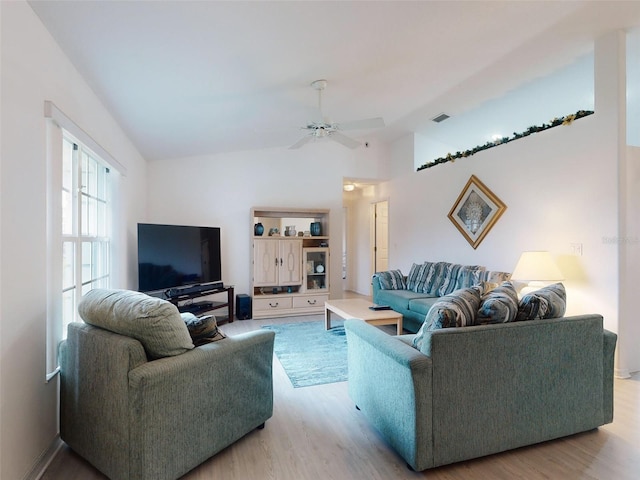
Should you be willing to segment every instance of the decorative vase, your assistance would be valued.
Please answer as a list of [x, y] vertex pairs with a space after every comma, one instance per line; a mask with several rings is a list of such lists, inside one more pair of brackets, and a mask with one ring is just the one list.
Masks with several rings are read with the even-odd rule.
[[320, 222], [312, 222], [310, 225], [310, 232], [312, 236], [318, 236], [322, 235], [322, 231], [321, 224]]
[[254, 235], [258, 236], [262, 236], [264, 232], [264, 227], [261, 222], [254, 224]]

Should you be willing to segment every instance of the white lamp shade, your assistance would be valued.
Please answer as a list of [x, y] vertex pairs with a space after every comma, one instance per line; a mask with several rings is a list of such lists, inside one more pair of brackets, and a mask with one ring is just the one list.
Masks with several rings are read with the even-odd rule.
[[522, 253], [511, 276], [512, 279], [527, 282], [538, 281], [547, 282], [563, 280], [563, 276], [550, 253], [546, 251], [530, 251]]

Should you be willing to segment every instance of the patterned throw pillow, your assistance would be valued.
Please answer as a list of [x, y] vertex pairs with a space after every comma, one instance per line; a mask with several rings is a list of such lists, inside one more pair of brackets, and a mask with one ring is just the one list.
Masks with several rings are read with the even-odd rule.
[[511, 273], [496, 271], [486, 271], [486, 270], [479, 273], [479, 282], [486, 282], [491, 288], [495, 288], [503, 282], [510, 280]]
[[518, 312], [518, 299], [516, 290], [511, 282], [502, 282], [499, 286], [483, 294], [480, 307], [478, 311], [477, 323], [481, 324], [494, 323], [504, 323], [514, 321]]
[[437, 296], [438, 295], [438, 291], [444, 281], [447, 266], [450, 263], [444, 262], [437, 262], [432, 265], [427, 273], [427, 276], [424, 283], [423, 289], [421, 293], [425, 293]]
[[485, 271], [485, 267], [481, 266], [465, 266], [461, 268], [458, 274], [457, 283], [456, 289], [467, 288], [477, 284], [481, 283], [480, 276], [480, 272]]
[[425, 285], [428, 280], [429, 274], [434, 265], [434, 262], [425, 262], [417, 268], [415, 275], [416, 279], [415, 283], [412, 288], [406, 287], [409, 289], [417, 293], [425, 293], [428, 289], [427, 287], [425, 290]]
[[537, 319], [556, 318], [562, 317], [566, 310], [566, 291], [563, 283], [556, 283], [540, 289], [525, 295], [521, 298], [518, 307], [518, 313], [516, 317], [516, 321], [520, 321]]
[[474, 324], [477, 311], [480, 305], [481, 297], [481, 289], [476, 287], [468, 288], [457, 290], [448, 295], [444, 296], [434, 304], [429, 311], [421, 327], [414, 338], [412, 345], [426, 355], [430, 355], [431, 351], [431, 332], [439, 329], [446, 328], [469, 326]]
[[180, 314], [186, 325], [195, 347], [216, 341], [227, 337], [218, 329], [216, 319], [214, 315], [207, 315], [199, 317], [196, 316], [192, 313], [186, 312]]
[[465, 266], [457, 264], [447, 264], [444, 268], [444, 276], [442, 277], [442, 281], [437, 291], [437, 296], [444, 296], [451, 293], [457, 289], [457, 280], [460, 270]]
[[413, 263], [409, 273], [407, 277], [406, 282], [407, 290], [415, 291], [414, 290], [420, 277], [420, 273], [423, 266], [415, 263]]
[[377, 272], [376, 274], [379, 278], [381, 289], [386, 290], [402, 290], [406, 289], [406, 284], [403, 276], [401, 270], [390, 270], [383, 272]]

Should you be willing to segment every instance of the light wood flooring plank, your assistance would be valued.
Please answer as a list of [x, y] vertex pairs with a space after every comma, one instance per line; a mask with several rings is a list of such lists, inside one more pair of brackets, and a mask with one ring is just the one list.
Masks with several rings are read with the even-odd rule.
[[[632, 379], [615, 380], [615, 403], [614, 422], [598, 429], [557, 440], [418, 473], [410, 471], [402, 460], [370, 425], [349, 399], [346, 382], [294, 389], [278, 360], [274, 355], [274, 416], [266, 422], [266, 429], [254, 431], [184, 476], [183, 480], [269, 479], [286, 480], [392, 479], [467, 480], [504, 479], [637, 480], [640, 470], [640, 374], [635, 374]], [[94, 480], [106, 478], [65, 446], [50, 465], [42, 480]], [[259, 328], [263, 325], [296, 321], [322, 320], [322, 316], [235, 321], [220, 328], [226, 333], [232, 335]]]

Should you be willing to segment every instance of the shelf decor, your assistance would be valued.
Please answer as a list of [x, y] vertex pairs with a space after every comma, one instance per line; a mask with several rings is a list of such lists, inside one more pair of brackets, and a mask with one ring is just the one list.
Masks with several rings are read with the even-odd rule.
[[555, 127], [562, 125], [571, 125], [573, 121], [593, 114], [595, 111], [587, 110], [580, 110], [573, 114], [553, 119], [547, 125], [546, 123], [539, 126], [532, 126], [522, 133], [518, 133], [514, 132], [512, 137], [503, 137], [498, 139], [462, 152], [459, 151], [454, 154], [449, 153], [444, 157], [437, 158], [431, 162], [426, 163], [419, 167], [417, 171], [433, 167], [440, 164], [450, 162], [455, 162], [456, 159], [469, 157], [477, 153], [527, 136]]
[[476, 249], [506, 209], [506, 205], [474, 175], [472, 175], [449, 212], [448, 217], [472, 247]]

